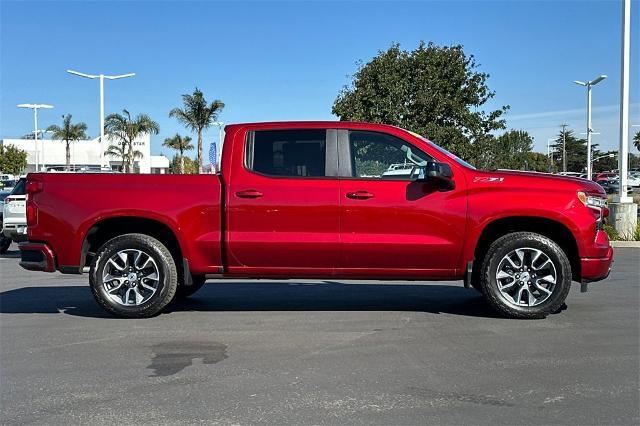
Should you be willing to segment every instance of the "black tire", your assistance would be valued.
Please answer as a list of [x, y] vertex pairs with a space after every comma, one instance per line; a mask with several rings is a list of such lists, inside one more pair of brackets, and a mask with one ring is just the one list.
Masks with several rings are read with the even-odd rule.
[[12, 242], [12, 239], [4, 236], [3, 234], [0, 234], [0, 254], [5, 254], [8, 250]]
[[192, 285], [188, 286], [184, 285], [183, 283], [179, 283], [177, 289], [175, 297], [176, 300], [184, 299], [192, 295], [198, 291], [205, 283], [207, 279], [203, 276], [199, 276], [195, 275], [197, 276], [192, 276]]
[[[571, 265], [565, 253], [554, 241], [542, 235], [530, 232], [515, 232], [503, 236], [490, 245], [482, 263], [480, 274], [480, 284], [482, 292], [488, 302], [497, 312], [506, 317], [513, 318], [530, 319], [543, 318], [552, 313], [558, 312], [563, 305], [571, 287], [572, 277]], [[532, 306], [525, 306], [517, 305], [506, 298], [499, 289], [496, 276], [498, 265], [505, 256], [517, 249], [524, 249], [529, 248], [541, 251], [553, 263], [554, 271], [556, 275], [555, 284], [547, 298], [539, 304]]]
[[[124, 234], [108, 241], [99, 249], [90, 267], [89, 283], [95, 299], [106, 311], [118, 317], [125, 318], [143, 318], [155, 316], [163, 310], [173, 299], [177, 289], [177, 270], [173, 257], [167, 248], [155, 238], [142, 234]], [[140, 251], [154, 261], [157, 266], [157, 286], [155, 292], [145, 301], [138, 305], [124, 305], [113, 300], [107, 292], [102, 278], [107, 264], [112, 257], [124, 250], [131, 250]], [[123, 286], [125, 290], [129, 287]]]

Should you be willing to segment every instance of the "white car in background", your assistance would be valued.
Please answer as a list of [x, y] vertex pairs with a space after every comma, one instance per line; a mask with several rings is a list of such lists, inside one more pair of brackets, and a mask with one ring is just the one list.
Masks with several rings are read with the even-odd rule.
[[4, 200], [2, 220], [2, 232], [5, 237], [17, 242], [27, 241], [26, 205], [26, 178], [22, 177], [16, 184], [12, 191]]

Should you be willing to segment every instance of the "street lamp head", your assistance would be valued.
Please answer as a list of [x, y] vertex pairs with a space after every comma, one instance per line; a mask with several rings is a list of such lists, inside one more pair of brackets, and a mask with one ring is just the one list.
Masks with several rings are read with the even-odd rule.
[[580, 81], [575, 80], [574, 82], [573, 80], [574, 83], [579, 85], [586, 86], [587, 84], [587, 83]]
[[607, 78], [607, 76], [605, 75], [600, 75], [600, 76], [593, 80], [594, 81], [589, 82], [589, 85], [593, 86], [597, 84]]
[[100, 76], [97, 75], [93, 75], [87, 74], [72, 70], [67, 70], [68, 73], [86, 78], [93, 79], [94, 79]]
[[129, 77], [135, 76], [135, 73], [127, 73], [129, 74], [117, 75], [113, 76], [109, 76], [105, 75], [104, 78], [112, 80]]
[[16, 106], [20, 108], [39, 109], [48, 109], [55, 108], [51, 105], [43, 104], [19, 104]]

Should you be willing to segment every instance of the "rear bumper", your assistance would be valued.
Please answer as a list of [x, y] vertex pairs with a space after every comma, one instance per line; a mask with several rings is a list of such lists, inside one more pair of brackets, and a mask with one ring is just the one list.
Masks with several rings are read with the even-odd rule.
[[583, 282], [592, 282], [602, 280], [608, 277], [613, 259], [613, 248], [609, 246], [606, 256], [598, 258], [581, 258], [581, 274]]
[[4, 222], [3, 225], [3, 229], [2, 231], [5, 237], [10, 238], [16, 242], [20, 242], [27, 241], [28, 237], [27, 230], [27, 226], [21, 223], [15, 224], [17, 223], [8, 223]]
[[49, 246], [43, 243], [24, 242], [18, 245], [21, 252], [21, 260], [19, 265], [25, 269], [35, 271], [53, 272], [56, 270], [55, 255]]

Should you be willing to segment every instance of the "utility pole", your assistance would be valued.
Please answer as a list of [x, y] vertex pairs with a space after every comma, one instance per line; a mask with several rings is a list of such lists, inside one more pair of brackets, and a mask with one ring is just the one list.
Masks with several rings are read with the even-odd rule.
[[563, 124], [561, 125], [562, 129], [563, 150], [562, 157], [563, 169], [563, 173], [567, 171], [566, 166], [566, 130], [567, 124]]

